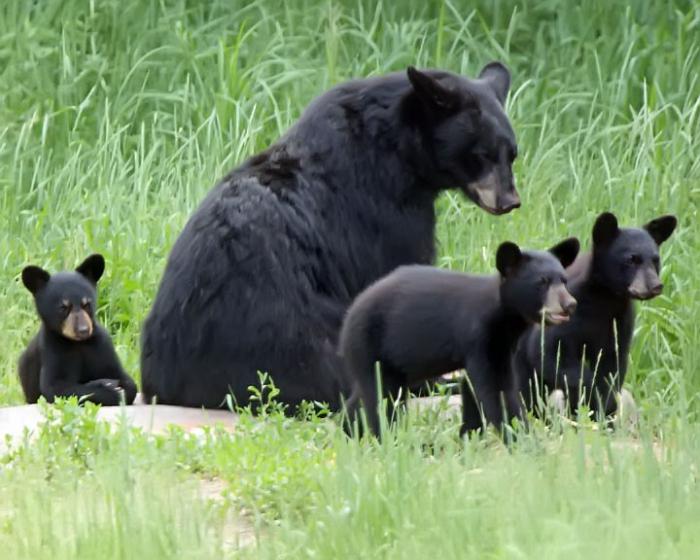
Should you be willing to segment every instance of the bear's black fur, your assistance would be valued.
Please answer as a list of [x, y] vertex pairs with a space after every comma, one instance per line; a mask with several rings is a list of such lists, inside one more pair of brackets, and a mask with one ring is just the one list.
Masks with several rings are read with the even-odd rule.
[[[543, 313], [546, 320], [559, 321], [566, 319], [577, 305], [567, 291], [564, 267], [574, 261], [580, 245], [575, 238], [569, 238], [547, 252], [520, 250], [517, 245], [506, 241], [498, 248], [496, 259], [498, 275], [476, 276], [417, 265], [401, 267], [372, 285], [358, 296], [349, 309], [340, 334], [339, 353], [354, 387], [347, 404], [349, 421], [356, 421], [358, 408], [364, 405], [369, 430], [379, 433], [378, 403], [374, 370], [375, 362], [381, 363], [381, 378], [384, 395], [396, 400], [410, 385], [465, 367], [486, 419], [500, 428], [503, 419], [500, 395], [504, 396], [508, 417], [520, 416], [517, 394], [517, 384], [511, 373], [510, 356], [518, 339], [529, 323], [539, 321]], [[478, 428], [481, 424], [480, 417], [466, 401], [463, 430]]]
[[33, 338], [19, 359], [19, 376], [27, 403], [35, 403], [41, 395], [51, 402], [57, 397], [77, 396], [81, 399], [104, 405], [119, 405], [123, 392], [126, 404], [132, 404], [137, 392], [136, 384], [123, 370], [108, 333], [97, 322], [94, 315], [96, 303], [96, 285], [103, 273], [105, 265], [102, 255], [90, 255], [74, 272], [60, 272], [52, 275], [37, 266], [28, 266], [22, 272], [22, 279], [26, 288], [33, 294], [37, 311], [42, 323], [39, 333]]
[[443, 71], [409, 71], [339, 84], [312, 102], [294, 126], [273, 145], [234, 170], [213, 189], [190, 218], [170, 254], [157, 296], [143, 329], [141, 363], [144, 397], [163, 403], [190, 406], [221, 407], [229, 391], [240, 405], [248, 404], [250, 386], [258, 384], [258, 372], [268, 372], [280, 390], [279, 400], [294, 409], [303, 399], [324, 401], [337, 410], [347, 387], [334, 349], [345, 309], [362, 289], [400, 265], [434, 261], [434, 202], [441, 189], [457, 187], [482, 208], [497, 215], [520, 206], [510, 167], [518, 149], [503, 104], [511, 81], [507, 69], [499, 63], [489, 63], [475, 81]]
[[557, 390], [565, 392], [571, 414], [577, 411], [580, 398], [597, 413], [613, 414], [617, 407], [617, 396], [622, 389], [628, 365], [628, 356], [634, 328], [634, 299], [647, 300], [661, 293], [659, 246], [672, 234], [677, 222], [674, 216], [667, 215], [653, 220], [641, 228], [619, 228], [616, 217], [607, 211], [597, 218], [592, 233], [593, 251], [580, 255], [568, 271], [571, 294], [579, 301], [576, 313], [568, 323], [545, 328], [543, 339], [540, 327], [534, 326], [523, 335], [514, 358], [514, 366], [521, 384], [521, 389], [526, 405], [537, 412], [538, 394], [544, 397]]

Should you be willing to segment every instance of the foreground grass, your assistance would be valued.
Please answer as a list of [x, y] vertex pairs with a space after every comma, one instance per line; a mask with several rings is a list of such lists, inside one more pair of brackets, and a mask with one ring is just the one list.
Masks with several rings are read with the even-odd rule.
[[[700, 517], [698, 492], [700, 361], [698, 196], [700, 192], [700, 6], [697, 2], [591, 1], [565, 8], [555, 0], [520, 1], [282, 2], [105, 0], [98, 2], [4, 0], [0, 5], [0, 323], [4, 335], [0, 368], [0, 405], [21, 403], [15, 362], [37, 324], [30, 297], [17, 280], [22, 267], [30, 262], [54, 269], [74, 266], [92, 250], [104, 253], [108, 263], [98, 309], [128, 370], [138, 378], [138, 336], [173, 241], [205, 192], [232, 166], [276, 139], [314, 96], [340, 80], [401, 69], [410, 64], [442, 67], [472, 76], [487, 59], [503, 59], [514, 71], [509, 110], [521, 147], [516, 172], [524, 207], [509, 217], [491, 218], [453, 192], [439, 199], [439, 265], [460, 270], [492, 271], [495, 246], [506, 238], [537, 248], [574, 233], [587, 240], [595, 216], [604, 209], [616, 212], [623, 224], [640, 224], [664, 212], [678, 213], [680, 228], [663, 249], [665, 295], [641, 307], [630, 364], [630, 387], [639, 400], [643, 422], [639, 436], [603, 435], [589, 428], [556, 436], [540, 427], [509, 454], [496, 441], [459, 443], [455, 425], [428, 414], [412, 419], [381, 445], [346, 440], [329, 421], [311, 417], [300, 423], [273, 413], [257, 421], [245, 414], [235, 435], [212, 432], [199, 439], [178, 432], [158, 439], [123, 430], [108, 434], [87, 411], [65, 406], [36, 440], [3, 457], [0, 480], [0, 558], [219, 558], [238, 554], [258, 558], [420, 558], [439, 556], [450, 558], [690, 558], [698, 548]], [[241, 512], [263, 536], [256, 547], [235, 552], [225, 511]], [[199, 479], [213, 476], [225, 481], [224, 505], [211, 505], [198, 496]]]
[[[176, 431], [166, 436], [147, 436], [140, 432], [95, 422], [95, 410], [66, 403], [53, 410], [36, 440], [18, 445], [5, 457], [0, 474], [0, 557], [7, 558], [170, 558], [424, 558], [436, 555], [442, 558], [692, 558], [700, 543], [700, 503], [697, 499], [700, 434], [696, 426], [676, 425], [655, 439], [632, 439], [627, 433], [601, 434], [588, 423], [579, 431], [550, 432], [540, 425], [509, 453], [495, 438], [462, 442], [455, 437], [457, 420], [432, 410], [407, 415], [384, 442], [348, 440], [332, 421], [309, 417], [303, 423], [272, 412], [256, 419], [244, 413], [234, 434], [213, 430], [197, 437]], [[225, 481], [222, 503], [210, 503], [198, 494], [198, 481], [212, 477]], [[259, 538], [239, 549], [237, 542], [242, 527]], [[244, 513], [243, 522], [225, 523], [231, 513]]]

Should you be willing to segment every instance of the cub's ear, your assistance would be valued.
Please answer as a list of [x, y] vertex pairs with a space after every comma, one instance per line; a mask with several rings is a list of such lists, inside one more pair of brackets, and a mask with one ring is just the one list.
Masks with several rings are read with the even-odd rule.
[[27, 266], [22, 271], [22, 281], [25, 287], [33, 294], [35, 294], [43, 288], [48, 282], [50, 278], [50, 274], [41, 268], [36, 266]]
[[99, 254], [93, 254], [86, 258], [75, 270], [94, 284], [97, 284], [103, 273], [105, 268], [105, 262], [103, 256]]
[[426, 73], [418, 70], [412, 66], [407, 67], [407, 76], [416, 94], [423, 104], [429, 107], [443, 111], [452, 111], [458, 109], [460, 102], [460, 98], [458, 93], [449, 89], [443, 85], [437, 80]]
[[496, 266], [501, 276], [505, 277], [512, 273], [521, 263], [523, 259], [523, 255], [519, 247], [515, 243], [506, 241], [502, 243], [497, 249], [496, 260]]
[[580, 248], [579, 240], [575, 237], [570, 237], [551, 248], [549, 250], [560, 262], [565, 269], [574, 262], [579, 252]]
[[618, 221], [614, 214], [608, 212], [604, 212], [598, 216], [593, 228], [593, 241], [594, 247], [598, 245], [604, 245], [609, 243], [615, 239], [619, 233]]
[[670, 237], [677, 225], [677, 218], [673, 215], [665, 215], [651, 221], [643, 226], [643, 227], [651, 236], [658, 245], [660, 245]]
[[484, 66], [479, 75], [479, 79], [485, 81], [490, 87], [495, 94], [502, 106], [504, 105], [508, 92], [510, 88], [511, 78], [510, 72], [506, 66], [500, 62], [493, 61]]

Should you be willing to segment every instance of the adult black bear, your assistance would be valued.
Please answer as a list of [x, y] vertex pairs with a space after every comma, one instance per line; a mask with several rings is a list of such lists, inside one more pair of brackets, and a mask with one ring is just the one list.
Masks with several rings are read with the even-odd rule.
[[378, 398], [374, 370], [375, 362], [381, 363], [381, 377], [384, 396], [394, 399], [405, 394], [411, 385], [462, 368], [467, 369], [477, 401], [465, 402], [462, 432], [482, 426], [479, 408], [487, 421], [500, 428], [503, 420], [500, 396], [503, 395], [508, 418], [520, 417], [517, 381], [511, 371], [511, 355], [520, 336], [529, 324], [544, 320], [555, 323], [566, 321], [577, 305], [567, 290], [564, 267], [574, 262], [579, 249], [579, 241], [571, 237], [546, 252], [521, 250], [512, 242], [500, 244], [496, 257], [497, 275], [477, 276], [418, 265], [400, 267], [362, 292], [351, 305], [340, 333], [339, 352], [353, 387], [347, 406], [349, 419], [354, 422], [360, 404], [364, 406], [368, 428], [379, 434]]
[[41, 328], [19, 359], [19, 376], [27, 403], [35, 403], [42, 394], [50, 403], [57, 397], [77, 396], [81, 399], [104, 405], [119, 405], [123, 393], [126, 404], [132, 404], [137, 392], [136, 384], [123, 370], [108, 333], [97, 322], [94, 315], [96, 303], [96, 285], [103, 273], [105, 265], [103, 256], [97, 254], [89, 256], [74, 272], [60, 272], [53, 275], [36, 266], [28, 266], [22, 272], [22, 279], [26, 288], [33, 294], [37, 311], [42, 322]]
[[580, 399], [598, 413], [613, 414], [617, 408], [617, 397], [621, 393], [627, 369], [629, 352], [634, 326], [634, 300], [646, 300], [661, 294], [659, 247], [674, 231], [677, 221], [674, 216], [666, 215], [651, 221], [641, 228], [619, 228], [616, 216], [607, 212], [598, 216], [593, 229], [593, 251], [581, 255], [568, 270], [570, 290], [578, 302], [577, 312], [568, 324], [545, 328], [544, 340], [539, 326], [531, 328], [519, 342], [514, 361], [526, 406], [537, 409], [539, 391], [544, 391], [544, 396], [556, 391], [562, 402], [556, 403], [558, 408], [566, 408], [566, 397], [570, 413], [577, 412]]
[[230, 173], [211, 191], [191, 217], [172, 249], [153, 307], [145, 323], [142, 338], [141, 370], [145, 397], [163, 403], [190, 406], [221, 407], [230, 392], [240, 406], [249, 403], [249, 386], [258, 384], [258, 372], [268, 372], [280, 390], [279, 400], [294, 409], [303, 399], [327, 402], [333, 410], [340, 408], [340, 394], [347, 389], [335, 351], [341, 320], [352, 299], [367, 285], [404, 263], [432, 263], [434, 256], [434, 202], [441, 189], [457, 187], [482, 208], [493, 214], [504, 214], [521, 205], [513, 183], [512, 165], [517, 149], [514, 134], [503, 109], [511, 75], [501, 63], [489, 63], [474, 81], [447, 72], [415, 70], [343, 83], [317, 98], [280, 140]]

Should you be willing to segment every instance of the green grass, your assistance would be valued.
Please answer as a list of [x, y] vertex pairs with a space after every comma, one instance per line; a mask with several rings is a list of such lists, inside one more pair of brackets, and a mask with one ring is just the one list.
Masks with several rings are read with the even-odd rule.
[[550, 0], [523, 2], [368, 2], [235, 1], [6, 0], [0, 4], [0, 319], [4, 334], [0, 376], [0, 405], [21, 404], [15, 360], [38, 326], [30, 297], [17, 278], [28, 262], [54, 269], [76, 266], [90, 251], [103, 252], [108, 273], [101, 283], [99, 312], [128, 370], [138, 377], [139, 330], [155, 293], [170, 246], [198, 201], [228, 169], [276, 139], [316, 94], [344, 79], [401, 69], [410, 64], [442, 67], [472, 76], [490, 58], [505, 60], [514, 74], [508, 109], [521, 147], [515, 171], [524, 206], [511, 216], [492, 218], [452, 192], [439, 199], [439, 265], [460, 270], [492, 271], [496, 244], [505, 239], [540, 248], [573, 233], [587, 240], [596, 214], [612, 209], [624, 224], [637, 225], [665, 212], [677, 213], [681, 226], [663, 249], [665, 295], [640, 307], [628, 381], [642, 408], [642, 429], [633, 449], [626, 436], [603, 437], [589, 430], [556, 436], [541, 428], [510, 455], [496, 443], [462, 445], [454, 438], [455, 425], [428, 416], [410, 420], [382, 445], [347, 441], [326, 422], [244, 418], [240, 435], [211, 434], [201, 443], [179, 434], [156, 440], [137, 435], [103, 434], [77, 411], [77, 433], [63, 436], [47, 428], [43, 442], [8, 457], [0, 476], [0, 558], [131, 558], [140, 552], [154, 558], [219, 558], [225, 526], [191, 488], [194, 475], [216, 475], [229, 483], [226, 503], [264, 528], [255, 558], [397, 557], [556, 558], [610, 557], [689, 558], [697, 548], [700, 372], [698, 201], [700, 190], [700, 6], [697, 2], [588, 1], [574, 7]]

